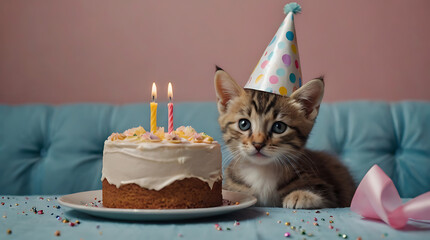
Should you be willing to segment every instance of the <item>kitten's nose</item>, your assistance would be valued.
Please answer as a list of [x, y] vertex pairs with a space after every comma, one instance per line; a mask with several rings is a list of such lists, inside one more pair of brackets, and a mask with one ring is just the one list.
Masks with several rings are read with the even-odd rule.
[[252, 144], [259, 153], [260, 151], [260, 150], [266, 145], [262, 142], [252, 142]]

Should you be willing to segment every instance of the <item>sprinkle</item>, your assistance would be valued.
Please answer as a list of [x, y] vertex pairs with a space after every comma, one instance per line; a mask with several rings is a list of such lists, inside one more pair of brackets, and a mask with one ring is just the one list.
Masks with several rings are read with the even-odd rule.
[[301, 219], [301, 222], [304, 222], [304, 219]]
[[5, 205], [5, 203], [3, 202], [1, 202], [1, 205]]
[[306, 233], [305, 229], [301, 229], [301, 231], [300, 231], [302, 235], [305, 235]]
[[12, 234], [12, 230], [11, 229], [7, 229], [6, 233], [9, 235]]
[[290, 222], [285, 222], [285, 226], [290, 226]]
[[63, 219], [62, 223], [63, 222], [64, 223], [68, 223], [70, 221], [67, 219]]
[[323, 218], [321, 218], [321, 221], [325, 221], [325, 219]]
[[280, 220], [278, 220], [277, 223], [279, 224], [283, 221]]
[[314, 221], [318, 221], [319, 220], [315, 217], [314, 216]]
[[3, 215], [3, 218], [7, 218], [7, 216], [5, 215]]
[[314, 235], [312, 233], [308, 233], [307, 236], [312, 237]]
[[19, 206], [18, 202], [17, 204], [16, 202], [15, 206]]
[[343, 234], [339, 233], [338, 236], [344, 238], [342, 239], [346, 239], [349, 237], [345, 234]]
[[222, 231], [222, 229], [219, 224], [215, 224], [215, 229], [219, 231]]
[[269, 216], [271, 214], [268, 212], [266, 212], [266, 215]]
[[319, 226], [319, 224], [315, 222], [312, 224], [315, 226]]
[[231, 230], [231, 228], [227, 227], [226, 230]]
[[294, 226], [289, 227], [293, 230], [295, 230], [297, 228]]
[[235, 205], [239, 205], [241, 203], [239, 202], [235, 202]]
[[54, 235], [56, 236], [60, 236], [61, 234], [62, 233], [58, 230], [56, 231], [55, 231]]
[[39, 210], [37, 213], [40, 215], [44, 214], [43, 210]]
[[80, 221], [78, 220], [75, 221], [76, 224], [80, 224]]
[[356, 240], [362, 240], [362, 238], [361, 237], [357, 237]]
[[100, 230], [99, 235], [102, 235], [102, 231], [101, 232]]
[[291, 212], [295, 213], [298, 211], [294, 210]]
[[284, 237], [290, 237], [290, 233], [289, 232], [285, 232], [284, 235]]
[[241, 225], [240, 224], [240, 222], [239, 222], [235, 220], [234, 225], [235, 226]]
[[179, 232], [178, 237], [183, 237], [183, 234], [180, 234]]
[[331, 225], [329, 225], [329, 228], [331, 229], [335, 228]]
[[62, 220], [62, 218], [61, 217], [57, 215], [56, 218], [58, 220]]
[[329, 220], [329, 223], [334, 223], [334, 221], [333, 220]]
[[318, 210], [316, 211], [314, 212], [316, 213], [320, 213], [320, 211]]
[[69, 226], [73, 227], [74, 225], [75, 227], [75, 223], [71, 222], [69, 222]]
[[100, 227], [100, 225], [97, 225], [96, 228], [99, 229]]

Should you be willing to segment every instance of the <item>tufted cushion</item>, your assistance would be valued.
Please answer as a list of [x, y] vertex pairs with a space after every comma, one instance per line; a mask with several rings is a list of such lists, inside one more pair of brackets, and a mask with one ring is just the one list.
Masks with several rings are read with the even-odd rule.
[[413, 197], [430, 190], [430, 103], [417, 102], [386, 103], [382, 102], [349, 102], [323, 105], [307, 145], [313, 149], [328, 151], [339, 156], [348, 167], [356, 182], [358, 184], [372, 165], [378, 164], [393, 181], [402, 197]]
[[[113, 132], [118, 132], [140, 125], [148, 129], [149, 125], [149, 104], [110, 105], [104, 104], [75, 104], [58, 106], [44, 105], [20, 105], [16, 106], [0, 105], [0, 194], [61, 194], [101, 188], [101, 177], [103, 142]], [[380, 165], [394, 181], [402, 197], [412, 197], [430, 190], [430, 106], [429, 102], [406, 102], [396, 103], [374, 102], [346, 102], [321, 105], [320, 113], [308, 143], [309, 148], [328, 151], [339, 156], [348, 167], [358, 183], [370, 167], [375, 163]], [[175, 126], [190, 125], [200, 131], [204, 131], [222, 143], [220, 130], [217, 121], [216, 103], [208, 102], [197, 103], [176, 103], [174, 108]], [[167, 127], [167, 105], [159, 103], [158, 124]], [[223, 146], [223, 166], [229, 163], [228, 152]]]

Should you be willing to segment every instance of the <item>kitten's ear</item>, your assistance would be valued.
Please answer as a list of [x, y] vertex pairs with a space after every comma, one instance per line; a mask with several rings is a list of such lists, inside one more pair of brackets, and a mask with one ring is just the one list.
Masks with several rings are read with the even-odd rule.
[[239, 96], [244, 93], [244, 91], [234, 80], [228, 73], [222, 70], [218, 70], [215, 74], [214, 81], [217, 98], [217, 101], [218, 109], [220, 113], [224, 113], [226, 110], [230, 100], [231, 100]]
[[321, 103], [324, 93], [324, 83], [322, 78], [318, 79], [314, 79], [310, 81], [295, 91], [290, 97], [295, 100], [301, 105], [303, 110], [305, 110], [306, 116], [310, 119], [315, 119], [318, 113], [319, 107]]

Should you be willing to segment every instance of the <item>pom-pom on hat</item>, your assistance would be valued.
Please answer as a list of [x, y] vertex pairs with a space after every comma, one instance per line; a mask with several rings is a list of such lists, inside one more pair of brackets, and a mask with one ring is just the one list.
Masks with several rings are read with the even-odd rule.
[[302, 12], [299, 4], [295, 3], [289, 3], [284, 6], [284, 12], [286, 16], [275, 35], [267, 47], [255, 68], [244, 88], [253, 89], [277, 94], [285, 96], [289, 96], [298, 88], [302, 86], [302, 77], [294, 22], [294, 14]]

